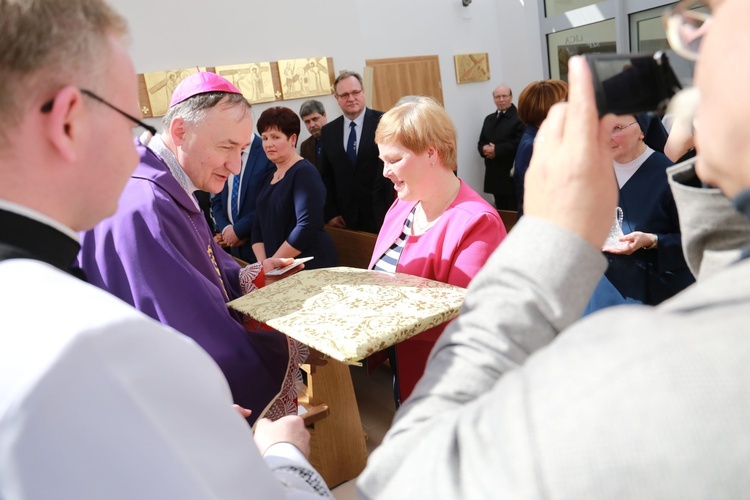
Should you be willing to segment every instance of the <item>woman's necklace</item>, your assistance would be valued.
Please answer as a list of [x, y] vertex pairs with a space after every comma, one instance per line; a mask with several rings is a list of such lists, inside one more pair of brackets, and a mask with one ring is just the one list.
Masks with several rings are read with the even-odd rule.
[[273, 176], [272, 180], [272, 184], [274, 184], [280, 181], [284, 176], [286, 172], [286, 169], [282, 170], [277, 167], [277, 169]]
[[414, 219], [412, 234], [417, 235], [424, 233], [433, 226], [434, 226], [451, 203], [455, 200], [461, 185], [459, 181], [458, 187], [456, 189], [447, 200], [438, 213], [438, 214], [432, 221], [428, 221], [421, 201], [417, 204], [417, 208]]
[[282, 165], [276, 164], [276, 171], [273, 176], [271, 183], [274, 184], [278, 182], [283, 179], [286, 173], [301, 157], [296, 155], [289, 160], [285, 161]]

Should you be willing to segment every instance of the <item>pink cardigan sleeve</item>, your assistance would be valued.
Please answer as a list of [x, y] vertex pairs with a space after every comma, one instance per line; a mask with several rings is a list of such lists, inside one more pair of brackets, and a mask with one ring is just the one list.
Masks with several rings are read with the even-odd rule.
[[501, 220], [486, 213], [480, 213], [475, 216], [466, 227], [462, 238], [455, 249], [454, 258], [446, 283], [466, 288], [471, 280], [483, 266], [493, 252], [507, 235]]

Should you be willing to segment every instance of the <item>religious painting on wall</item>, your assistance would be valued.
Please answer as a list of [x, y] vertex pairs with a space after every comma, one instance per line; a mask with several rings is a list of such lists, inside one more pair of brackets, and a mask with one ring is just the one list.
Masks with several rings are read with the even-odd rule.
[[333, 94], [327, 57], [320, 58], [309, 58], [278, 61], [281, 84], [281, 92], [285, 100]]
[[254, 63], [220, 66], [215, 67], [215, 72], [233, 83], [242, 93], [249, 102], [254, 104], [258, 103], [269, 102], [277, 100], [276, 91], [274, 87], [274, 80], [271, 62], [261, 62], [259, 63]]
[[165, 115], [168, 109], [171, 98], [174, 91], [181, 81], [188, 76], [196, 73], [199, 71], [206, 71], [205, 67], [201, 68], [192, 68], [176, 70], [157, 71], [143, 74], [148, 102], [149, 110], [144, 109], [146, 104], [141, 98], [141, 109], [143, 117], [156, 117]]
[[475, 53], [473, 54], [462, 54], [454, 56], [454, 61], [457, 83], [479, 82], [490, 80], [489, 62], [487, 53]]

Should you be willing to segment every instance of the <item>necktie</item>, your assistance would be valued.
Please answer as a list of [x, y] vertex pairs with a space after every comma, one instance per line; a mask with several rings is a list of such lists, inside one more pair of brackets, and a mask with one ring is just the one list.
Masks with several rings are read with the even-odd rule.
[[350, 124], [350, 133], [348, 139], [346, 152], [352, 164], [355, 165], [356, 161], [356, 131], [355, 129], [356, 125], [353, 121]]
[[233, 224], [237, 220], [239, 211], [239, 199], [240, 179], [240, 175], [235, 175], [233, 181], [233, 187], [231, 199], [231, 208], [232, 220]]

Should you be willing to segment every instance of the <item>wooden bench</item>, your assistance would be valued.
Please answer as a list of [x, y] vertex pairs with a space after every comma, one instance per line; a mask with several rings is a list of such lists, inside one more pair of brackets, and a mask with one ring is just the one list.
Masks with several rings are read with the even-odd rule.
[[[338, 255], [339, 266], [367, 269], [372, 256], [377, 238], [376, 234], [353, 230], [334, 228], [326, 225], [325, 230], [331, 237]], [[243, 267], [249, 264], [248, 263], [236, 257], [232, 257]]]
[[518, 220], [518, 211], [513, 211], [498, 209], [497, 211], [501, 218], [507, 232], [510, 232]]
[[377, 238], [376, 234], [359, 231], [335, 228], [326, 226], [325, 229], [332, 239], [337, 252], [340, 266], [367, 269], [372, 256]]

